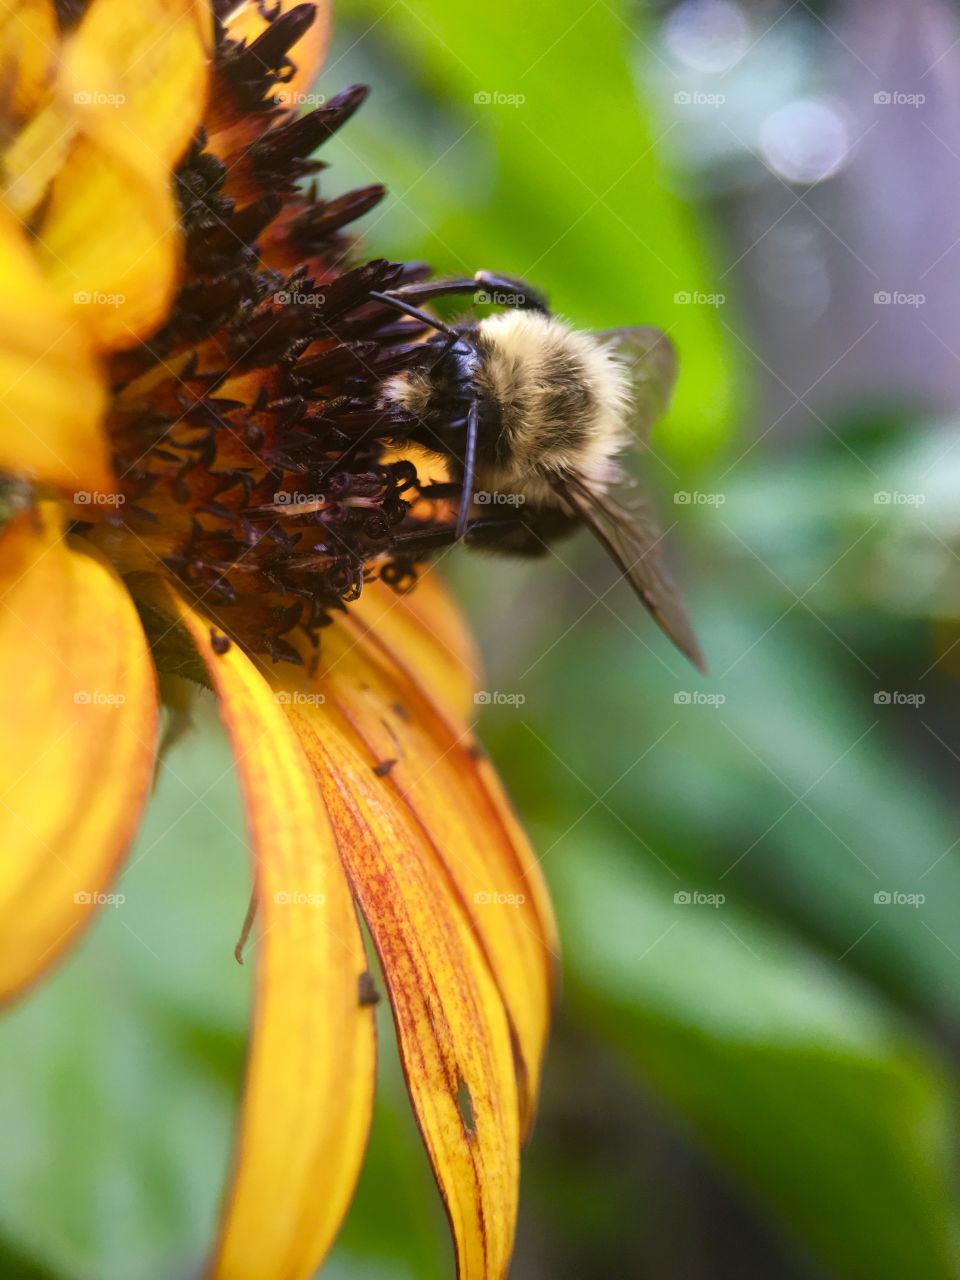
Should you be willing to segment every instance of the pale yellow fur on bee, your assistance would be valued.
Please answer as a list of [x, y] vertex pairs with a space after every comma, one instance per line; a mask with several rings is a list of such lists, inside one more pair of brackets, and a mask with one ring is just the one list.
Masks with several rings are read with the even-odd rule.
[[[627, 373], [614, 351], [595, 335], [572, 329], [560, 319], [531, 311], [507, 311], [482, 319], [473, 338], [481, 362], [476, 377], [477, 393], [500, 408], [500, 464], [478, 463], [476, 479], [477, 488], [523, 493], [529, 501], [552, 506], [560, 501], [547, 477], [552, 474], [575, 474], [592, 486], [607, 488], [621, 477], [615, 460], [629, 441], [628, 421], [632, 398]], [[418, 372], [394, 377], [385, 385], [385, 397], [418, 417], [426, 413], [432, 389], [429, 374]]]

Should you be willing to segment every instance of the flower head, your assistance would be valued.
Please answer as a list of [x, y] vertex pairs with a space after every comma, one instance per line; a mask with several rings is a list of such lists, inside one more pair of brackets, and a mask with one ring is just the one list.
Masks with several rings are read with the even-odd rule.
[[313, 153], [364, 101], [358, 86], [312, 103], [308, 91], [330, 27], [325, 6], [160, 0], [152, 6], [30, 0], [0, 19], [0, 57], [8, 90], [2, 106], [0, 233], [0, 652], [6, 737], [0, 749], [0, 826], [8, 855], [0, 885], [0, 992], [12, 997], [66, 950], [103, 898], [137, 827], [156, 763], [158, 675], [185, 674], [213, 689], [233, 745], [247, 813], [260, 934], [254, 1019], [235, 1165], [208, 1274], [225, 1279], [310, 1276], [329, 1248], [353, 1192], [369, 1125], [374, 1076], [373, 983], [355, 908], [366, 920], [388, 993], [412, 1102], [451, 1220], [462, 1277], [504, 1276], [515, 1222], [519, 1143], [533, 1113], [549, 1011], [554, 926], [535, 860], [468, 728], [476, 662], [461, 622], [436, 581], [397, 549], [396, 534], [416, 518], [417, 458], [390, 451], [379, 403], [382, 381], [416, 359], [420, 327], [369, 296], [426, 274], [423, 267], [362, 259], [346, 227], [384, 194], [377, 186], [327, 200], [310, 181], [322, 167]]

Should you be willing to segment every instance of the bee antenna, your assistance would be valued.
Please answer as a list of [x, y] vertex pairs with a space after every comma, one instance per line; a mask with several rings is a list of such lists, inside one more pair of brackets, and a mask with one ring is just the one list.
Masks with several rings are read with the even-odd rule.
[[407, 315], [419, 320], [431, 328], [455, 338], [459, 336], [448, 325], [418, 308], [391, 294], [370, 290], [369, 296]]
[[456, 529], [456, 537], [458, 541], [463, 538], [467, 528], [469, 514], [473, 499], [476, 450], [479, 421], [479, 401], [473, 400], [470, 405], [467, 417], [467, 435], [461, 498]]

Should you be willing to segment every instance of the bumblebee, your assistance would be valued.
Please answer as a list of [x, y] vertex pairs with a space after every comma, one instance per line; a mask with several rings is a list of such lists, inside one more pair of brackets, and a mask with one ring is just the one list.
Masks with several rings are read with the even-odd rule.
[[[550, 312], [545, 299], [522, 280], [480, 271], [473, 278], [421, 282], [371, 296], [427, 326], [423, 361], [384, 380], [381, 399], [397, 441], [411, 441], [446, 461], [450, 483], [422, 487], [427, 496], [452, 498], [457, 504], [457, 522], [400, 535], [397, 541], [413, 554], [456, 540], [487, 550], [528, 556], [543, 554], [554, 540], [584, 525], [603, 546], [660, 627], [695, 666], [704, 671], [704, 658], [679, 594], [663, 564], [660, 546], [663, 536], [641, 491], [629, 481], [620, 460], [637, 434], [645, 434], [666, 406], [676, 371], [675, 351], [665, 335], [652, 328], [629, 328], [595, 333], [577, 330]], [[420, 309], [419, 303], [467, 293], [480, 302], [504, 302], [509, 309], [467, 322], [448, 324]]]

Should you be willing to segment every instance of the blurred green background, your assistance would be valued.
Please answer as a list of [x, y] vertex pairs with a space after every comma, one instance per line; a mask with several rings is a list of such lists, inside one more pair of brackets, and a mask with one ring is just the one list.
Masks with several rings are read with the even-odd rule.
[[[701, 679], [666, 645], [586, 536], [533, 565], [449, 554], [443, 564], [476, 624], [492, 690], [524, 698], [484, 708], [479, 727], [531, 832], [556, 898], [566, 954], [563, 995], [535, 1137], [527, 1153], [515, 1277], [525, 1280], [817, 1280], [941, 1280], [959, 1275], [954, 1096], [960, 1043], [960, 830], [957, 800], [958, 536], [956, 218], [960, 136], [956, 8], [946, 3], [802, 4], [690, 0], [662, 5], [340, 0], [338, 34], [319, 91], [363, 80], [376, 88], [370, 103], [324, 153], [328, 191], [385, 180], [392, 194], [365, 222], [371, 253], [428, 260], [442, 273], [489, 267], [529, 278], [548, 291], [557, 310], [586, 327], [655, 322], [678, 344], [681, 374], [673, 409], [636, 465], [653, 488], [712, 670]], [[209, 710], [203, 728], [171, 754], [123, 884], [124, 908], [107, 911], [78, 954], [0, 1027], [0, 1275], [47, 1280], [176, 1280], [193, 1276], [215, 1219], [242, 1067], [249, 977], [231, 958], [248, 891], [243, 829], [226, 749]], [[441, 1280], [452, 1273], [444, 1221], [384, 1033], [381, 1099], [359, 1197], [326, 1274], [337, 1280]]]

